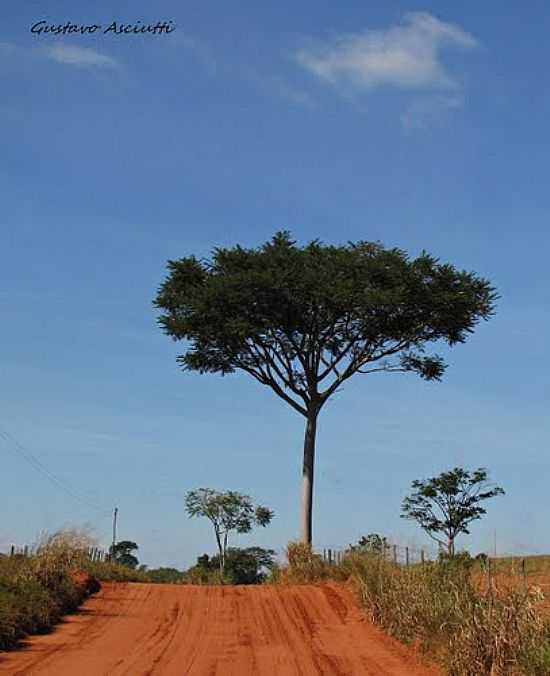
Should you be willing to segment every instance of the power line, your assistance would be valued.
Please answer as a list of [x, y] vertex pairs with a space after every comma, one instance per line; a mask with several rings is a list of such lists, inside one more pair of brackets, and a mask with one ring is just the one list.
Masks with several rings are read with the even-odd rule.
[[81, 494], [52, 472], [14, 437], [13, 435], [0, 427], [0, 437], [6, 442], [8, 450], [22, 458], [39, 473], [46, 477], [51, 483], [74, 499], [80, 502], [88, 507], [100, 512], [105, 516], [111, 516], [111, 511], [100, 505], [95, 503]]

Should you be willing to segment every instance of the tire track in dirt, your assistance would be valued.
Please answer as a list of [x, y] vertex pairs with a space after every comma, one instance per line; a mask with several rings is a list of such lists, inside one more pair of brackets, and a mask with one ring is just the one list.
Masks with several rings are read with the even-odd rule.
[[0, 654], [0, 673], [16, 676], [314, 676], [436, 676], [436, 670], [420, 664], [412, 652], [386, 636], [370, 624], [355, 603], [351, 591], [340, 585], [272, 586], [238, 587], [123, 584], [106, 584], [100, 593], [86, 602], [81, 612], [70, 617], [51, 635], [31, 638], [24, 649], [13, 653]]

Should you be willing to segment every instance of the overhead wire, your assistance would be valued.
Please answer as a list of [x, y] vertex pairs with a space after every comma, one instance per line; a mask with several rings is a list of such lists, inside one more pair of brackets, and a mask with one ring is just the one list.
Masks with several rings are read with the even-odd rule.
[[8, 449], [15, 455], [22, 458], [39, 473], [48, 479], [51, 483], [71, 497], [90, 508], [102, 513], [103, 517], [111, 516], [111, 510], [94, 502], [81, 494], [67, 483], [52, 472], [32, 453], [27, 449], [11, 434], [0, 426], [0, 436], [6, 443]]

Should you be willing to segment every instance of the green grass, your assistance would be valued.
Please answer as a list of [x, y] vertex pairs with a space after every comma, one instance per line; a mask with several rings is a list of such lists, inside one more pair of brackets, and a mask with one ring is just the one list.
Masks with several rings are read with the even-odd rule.
[[28, 634], [47, 632], [64, 614], [76, 610], [86, 595], [85, 590], [74, 583], [66, 571], [60, 570], [49, 576], [40, 567], [38, 562], [32, 558], [0, 556], [0, 650], [6, 650], [15, 647], [21, 638]]

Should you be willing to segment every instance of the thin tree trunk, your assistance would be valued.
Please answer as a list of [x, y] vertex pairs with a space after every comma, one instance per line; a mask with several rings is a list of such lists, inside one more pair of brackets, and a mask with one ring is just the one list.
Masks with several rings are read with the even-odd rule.
[[312, 544], [312, 513], [314, 474], [315, 445], [318, 410], [310, 410], [308, 415], [304, 441], [303, 473], [302, 494], [300, 522], [300, 540], [305, 543]]
[[222, 575], [223, 577], [224, 567], [224, 562], [223, 551], [219, 532], [216, 529], [215, 533], [219, 551], [219, 561], [220, 575]]
[[226, 531], [224, 535], [223, 550], [223, 569], [225, 572], [226, 560], [227, 545], [228, 535], [228, 531]]
[[454, 556], [455, 550], [454, 543], [454, 539], [453, 537], [449, 537], [448, 542], [448, 553], [451, 557]]

